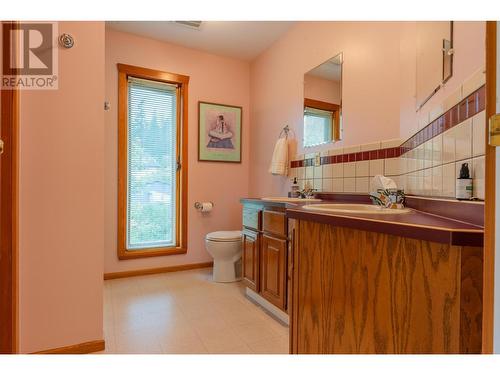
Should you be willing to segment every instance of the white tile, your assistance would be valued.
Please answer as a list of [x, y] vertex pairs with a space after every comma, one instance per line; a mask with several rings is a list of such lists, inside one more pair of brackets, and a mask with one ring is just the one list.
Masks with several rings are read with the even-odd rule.
[[332, 174], [334, 178], [344, 177], [344, 163], [337, 163], [332, 165]]
[[482, 200], [486, 199], [485, 198], [485, 158], [484, 156], [475, 158], [473, 160], [473, 197]]
[[455, 137], [455, 154], [456, 160], [461, 160], [469, 158], [472, 156], [472, 123], [471, 119], [469, 119], [459, 124], [453, 128]]
[[356, 177], [365, 177], [369, 176], [369, 161], [367, 160], [363, 161], [359, 161], [355, 162], [356, 168]]
[[304, 189], [313, 189], [314, 187], [314, 180], [312, 179], [307, 179], [305, 180], [304, 181]]
[[313, 179], [314, 177], [314, 166], [309, 166], [305, 167], [305, 179]]
[[301, 189], [302, 191], [305, 187], [305, 180], [303, 179], [299, 179], [298, 183], [300, 191]]
[[381, 147], [382, 149], [387, 148], [399, 147], [404, 142], [400, 139], [389, 139], [391, 140], [386, 140], [381, 142]]
[[325, 192], [329, 192], [333, 191], [333, 179], [329, 178], [324, 178], [323, 180], [322, 191]]
[[350, 178], [344, 178], [344, 192], [356, 192], [356, 179], [354, 178], [348, 177]]
[[429, 169], [425, 169], [423, 172], [423, 192], [420, 194], [427, 196], [431, 196], [432, 194], [432, 170], [430, 167]]
[[289, 168], [289, 175], [288, 177], [292, 180], [297, 177], [298, 169], [299, 168]]
[[323, 179], [321, 178], [315, 178], [313, 184], [313, 188], [317, 191], [322, 191], [322, 183]]
[[424, 168], [428, 168], [432, 167], [433, 161], [433, 144], [432, 140], [431, 140], [424, 142]]
[[314, 159], [316, 157], [316, 153], [307, 153], [309, 154], [305, 154], [305, 159]]
[[347, 154], [361, 151], [361, 149], [359, 145], [358, 146], [354, 146], [344, 147], [343, 152], [345, 154]]
[[342, 178], [334, 178], [332, 181], [332, 191], [335, 192], [344, 192], [344, 179]]
[[485, 154], [486, 132], [486, 125], [485, 112], [484, 110], [472, 117], [473, 135], [472, 134], [473, 141], [473, 150], [472, 157], [483, 155]]
[[462, 96], [465, 98], [473, 92], [480, 88], [481, 86], [485, 84], [486, 79], [485, 74], [485, 68], [481, 67], [466, 80], [464, 82], [462, 86]]
[[305, 167], [300, 167], [298, 168], [297, 169], [297, 175], [298, 179], [304, 179], [305, 177]]
[[443, 181], [442, 184], [442, 195], [445, 197], [453, 198], [457, 195], [455, 194], [456, 182], [456, 178], [455, 163], [450, 163], [442, 166]]
[[369, 163], [369, 176], [384, 175], [384, 161], [383, 159], [379, 159], [377, 160], [370, 160]]
[[384, 168], [385, 172], [385, 175], [389, 176], [400, 175], [402, 172], [402, 163], [400, 158], [391, 158], [389, 159], [385, 159], [385, 164]]
[[314, 179], [321, 178], [323, 177], [323, 166], [321, 165], [314, 167]]
[[323, 175], [322, 173], [323, 178], [332, 178], [333, 176], [333, 164], [327, 164], [323, 165]]
[[424, 167], [424, 163], [425, 155], [424, 144], [420, 145], [414, 149], [415, 160], [416, 166], [415, 164], [416, 170], [422, 170]]
[[343, 163], [343, 176], [346, 177], [355, 177], [356, 175], [356, 163], [354, 162], [350, 162], [346, 163]]
[[330, 156], [339, 155], [344, 153], [343, 150], [343, 148], [335, 148], [337, 149], [333, 149], [329, 150], [329, 154]]
[[412, 150], [407, 153], [406, 152], [407, 168], [407, 173], [411, 173], [417, 170], [416, 154], [416, 150]]
[[442, 148], [443, 138], [441, 133], [440, 135], [438, 135], [432, 139], [432, 164], [433, 166], [437, 166], [442, 164]]
[[442, 166], [432, 167], [432, 195], [435, 196], [441, 196], [443, 191], [443, 173]]
[[355, 182], [356, 188], [356, 192], [361, 193], [368, 193], [369, 191], [369, 178], [367, 177], [357, 177]]
[[377, 150], [381, 148], [381, 142], [373, 142], [375, 143], [364, 144], [360, 145], [360, 150], [363, 151], [368, 151]]
[[448, 163], [453, 162], [456, 160], [455, 153], [455, 140], [454, 133], [451, 131], [454, 129], [450, 129], [442, 134], [442, 159], [443, 163]]

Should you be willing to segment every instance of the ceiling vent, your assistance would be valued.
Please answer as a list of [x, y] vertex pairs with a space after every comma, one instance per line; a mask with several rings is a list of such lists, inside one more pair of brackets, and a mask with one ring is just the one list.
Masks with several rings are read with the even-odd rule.
[[202, 21], [173, 21], [176, 23], [183, 26], [189, 27], [189, 28], [198, 30], [200, 27], [202, 23]]

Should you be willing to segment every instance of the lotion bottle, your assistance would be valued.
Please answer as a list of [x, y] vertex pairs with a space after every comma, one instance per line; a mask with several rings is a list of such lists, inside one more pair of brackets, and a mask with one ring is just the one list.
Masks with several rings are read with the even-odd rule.
[[470, 173], [468, 163], [463, 163], [460, 170], [460, 176], [456, 182], [456, 198], [459, 200], [471, 200], [473, 193], [473, 187], [472, 178], [470, 178]]

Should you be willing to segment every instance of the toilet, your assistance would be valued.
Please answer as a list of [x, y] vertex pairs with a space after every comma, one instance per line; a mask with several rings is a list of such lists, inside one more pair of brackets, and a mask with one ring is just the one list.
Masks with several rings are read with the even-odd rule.
[[242, 235], [241, 231], [217, 231], [206, 234], [205, 243], [207, 251], [214, 258], [213, 273], [213, 281], [218, 282], [233, 282], [241, 279], [241, 239]]

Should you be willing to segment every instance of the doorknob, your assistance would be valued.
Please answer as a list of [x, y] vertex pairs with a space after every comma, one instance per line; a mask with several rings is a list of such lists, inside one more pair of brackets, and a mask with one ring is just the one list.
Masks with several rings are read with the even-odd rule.
[[500, 146], [500, 114], [494, 114], [496, 115], [491, 116], [489, 120], [489, 144], [492, 146]]
[[4, 144], [3, 140], [0, 139], [0, 155], [3, 154], [4, 150]]

